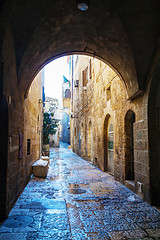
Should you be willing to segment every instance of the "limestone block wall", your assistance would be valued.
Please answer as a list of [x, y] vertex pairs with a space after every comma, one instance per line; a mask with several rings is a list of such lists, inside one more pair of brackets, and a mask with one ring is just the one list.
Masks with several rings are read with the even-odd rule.
[[[133, 101], [128, 100], [126, 88], [124, 82], [109, 66], [95, 58], [86, 56], [79, 55], [74, 67], [74, 79], [79, 78], [79, 87], [73, 87], [73, 110], [75, 118], [71, 118], [71, 140], [72, 148], [76, 153], [97, 166], [104, 171], [108, 171], [109, 167], [109, 161], [113, 161], [112, 172], [115, 178], [125, 184], [131, 189], [136, 192], [147, 201], [149, 201], [149, 168], [148, 145], [148, 133], [147, 110], [148, 94], [146, 93], [140, 98]], [[113, 140], [109, 144], [113, 145], [113, 150], [108, 144], [109, 139], [108, 132], [110, 123], [113, 123]], [[87, 77], [86, 84], [84, 87], [84, 71], [87, 70]], [[132, 146], [128, 145], [132, 142]], [[133, 158], [132, 164], [130, 163]]]
[[[33, 163], [34, 162], [40, 158], [42, 152], [42, 148], [43, 120], [43, 107], [42, 98], [43, 78], [43, 69], [35, 78], [32, 83], [29, 90], [27, 97], [24, 101], [24, 150], [26, 161], [26, 167], [27, 169], [26, 174], [29, 175], [31, 174], [31, 167]], [[30, 146], [30, 154], [29, 151], [29, 144]]]
[[[0, 211], [3, 214], [0, 216], [2, 220], [7, 216], [9, 212], [23, 188], [26, 183], [26, 179], [23, 176], [23, 158], [20, 162], [18, 157], [19, 149], [19, 133], [24, 133], [24, 112], [23, 107], [24, 99], [18, 87], [18, 80], [15, 55], [14, 41], [11, 32], [9, 25], [6, 31], [3, 42], [3, 50], [2, 54], [3, 68], [3, 101], [1, 107], [4, 106], [6, 111], [3, 111], [3, 117], [5, 120], [5, 124], [2, 120], [1, 122], [0, 128], [6, 130], [0, 144], [2, 147], [1, 152], [6, 152], [2, 160], [3, 164], [0, 169], [1, 173], [0, 172], [1, 177], [4, 172], [3, 178], [1, 182], [1, 186], [0, 197], [2, 204], [0, 207], [2, 211]], [[3, 142], [7, 139], [6, 143]]]
[[[38, 132], [37, 116], [42, 114], [42, 109], [37, 99], [42, 98], [40, 79], [34, 82], [33, 83], [33, 88], [28, 95], [28, 99], [24, 100], [24, 94], [19, 87], [19, 83], [16, 58], [14, 42], [11, 30], [9, 26], [6, 30], [3, 42], [2, 54], [3, 70], [3, 81], [2, 85], [3, 89], [2, 98], [3, 100], [0, 106], [0, 111], [4, 118], [0, 115], [0, 151], [2, 158], [0, 168], [1, 183], [0, 192], [0, 219], [4, 219], [6, 217], [25, 186], [28, 182], [30, 176], [32, 163], [39, 157], [39, 152], [40, 148], [39, 144], [40, 136]], [[31, 138], [31, 152], [30, 156], [26, 154], [26, 139]], [[39, 120], [39, 131], [41, 127], [41, 117]], [[20, 137], [21, 141], [22, 145], [20, 143]]]

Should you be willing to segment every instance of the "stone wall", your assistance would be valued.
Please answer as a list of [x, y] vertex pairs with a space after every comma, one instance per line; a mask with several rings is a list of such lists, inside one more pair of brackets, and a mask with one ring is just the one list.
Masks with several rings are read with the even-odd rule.
[[[22, 180], [23, 172], [22, 161], [19, 161], [18, 155], [19, 149], [19, 133], [24, 133], [24, 114], [23, 105], [24, 101], [23, 97], [20, 93], [18, 87], [18, 78], [17, 74], [15, 53], [14, 42], [9, 25], [4, 36], [2, 57], [3, 63], [3, 100], [6, 100], [1, 104], [5, 106], [5, 112], [6, 118], [4, 115], [3, 118], [5, 119], [5, 123], [1, 121], [1, 129], [8, 127], [3, 138], [0, 145], [3, 146], [3, 139], [7, 138], [7, 144], [4, 144], [2, 151], [6, 151], [5, 156], [2, 161], [4, 162], [3, 166], [1, 169], [1, 175], [3, 171], [6, 175], [6, 179], [4, 178], [2, 182], [3, 187], [3, 192], [1, 192], [1, 196], [5, 195], [6, 199], [4, 209], [3, 207], [4, 212], [1, 217], [2, 219], [5, 218], [22, 190], [24, 186], [24, 181], [26, 185], [26, 179]], [[5, 150], [7, 146], [7, 151]]]
[[[128, 100], [126, 87], [123, 81], [109, 66], [95, 58], [80, 55], [74, 66], [74, 79], [79, 79], [79, 86], [73, 88], [73, 115], [77, 117], [71, 119], [71, 140], [72, 148], [76, 153], [97, 166], [104, 171], [108, 171], [109, 167], [109, 156], [114, 155], [113, 160], [114, 169], [112, 173], [116, 179], [127, 185], [131, 189], [137, 193], [148, 202], [149, 200], [149, 168], [148, 145], [147, 100], [147, 93], [140, 98], [133, 101]], [[108, 144], [109, 138], [108, 133], [109, 123], [113, 123], [113, 155]], [[133, 171], [129, 160], [133, 157]], [[132, 123], [131, 116], [134, 115], [134, 120]], [[133, 131], [132, 135], [128, 133], [129, 131]], [[131, 124], [130, 128], [126, 125]], [[84, 77], [87, 71], [87, 77]], [[131, 141], [133, 150], [131, 150]]]
[[[33, 163], [41, 157], [42, 149], [42, 145], [43, 125], [43, 107], [42, 98], [43, 78], [43, 69], [35, 78], [32, 83], [29, 90], [27, 97], [24, 102], [24, 149], [26, 165], [27, 170], [26, 174], [29, 175], [31, 174], [31, 167]], [[30, 154], [29, 151], [29, 141], [30, 143]], [[28, 150], [27, 147], [27, 140], [28, 142]]]
[[[1, 161], [0, 174], [1, 178], [0, 197], [0, 219], [4, 219], [8, 214], [15, 202], [26, 185], [30, 177], [31, 171], [31, 166], [33, 162], [39, 157], [39, 152], [40, 148], [36, 142], [39, 138], [39, 133], [37, 133], [37, 116], [43, 113], [40, 109], [40, 105], [38, 102], [39, 98], [43, 99], [40, 91], [41, 87], [39, 84], [41, 79], [37, 80], [37, 83], [33, 82], [33, 90], [29, 90], [28, 99], [24, 100], [24, 94], [19, 87], [19, 80], [18, 76], [15, 49], [11, 28], [8, 26], [5, 33], [3, 44], [2, 60], [3, 62], [3, 84], [2, 101], [0, 107], [0, 111], [3, 116], [1, 114], [0, 119], [0, 130], [1, 134], [0, 143], [0, 152], [2, 157]], [[31, 137], [31, 154], [29, 157], [26, 153], [26, 138]], [[23, 137], [22, 151], [20, 157], [20, 136]]]

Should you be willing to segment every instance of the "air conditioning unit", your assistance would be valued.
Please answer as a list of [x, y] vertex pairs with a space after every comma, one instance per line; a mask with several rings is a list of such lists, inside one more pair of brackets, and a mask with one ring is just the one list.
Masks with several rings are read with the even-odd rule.
[[79, 85], [79, 80], [75, 80], [74, 83], [74, 87], [78, 87]]

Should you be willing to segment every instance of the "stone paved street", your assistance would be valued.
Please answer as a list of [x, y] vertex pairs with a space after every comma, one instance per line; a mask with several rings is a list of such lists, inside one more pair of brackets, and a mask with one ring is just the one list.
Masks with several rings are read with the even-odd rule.
[[160, 239], [160, 214], [157, 210], [141, 200], [138, 196], [117, 181], [110, 175], [101, 171], [86, 161], [77, 156], [69, 149], [62, 147], [62, 148], [51, 149], [50, 157], [51, 161], [47, 178], [43, 179], [32, 177], [29, 183], [19, 198], [7, 219], [0, 228], [0, 239], [19, 240], [26, 239], [31, 240], [65, 239], [63, 240], [76, 239], [94, 239], [98, 240], [103, 239], [151, 239]]

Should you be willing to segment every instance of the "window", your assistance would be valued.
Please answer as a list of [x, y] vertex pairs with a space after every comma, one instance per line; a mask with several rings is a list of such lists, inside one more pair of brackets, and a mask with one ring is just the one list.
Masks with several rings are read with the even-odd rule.
[[79, 131], [79, 149], [81, 149], [81, 133]]
[[89, 63], [89, 77], [91, 80], [92, 76], [92, 63], [90, 58]]
[[74, 136], [78, 135], [77, 134], [77, 130], [75, 126], [74, 132]]
[[83, 87], [87, 87], [86, 86], [88, 82], [88, 66], [84, 71], [83, 69], [82, 75], [83, 83]]
[[111, 87], [109, 86], [106, 91], [107, 95], [107, 100], [108, 102], [111, 98]]
[[135, 114], [132, 110], [128, 110], [125, 117], [125, 180], [133, 180], [134, 182], [134, 140], [133, 125], [135, 121]]
[[80, 56], [76, 55], [75, 63], [75, 67], [76, 67], [78, 62], [79, 57]]

